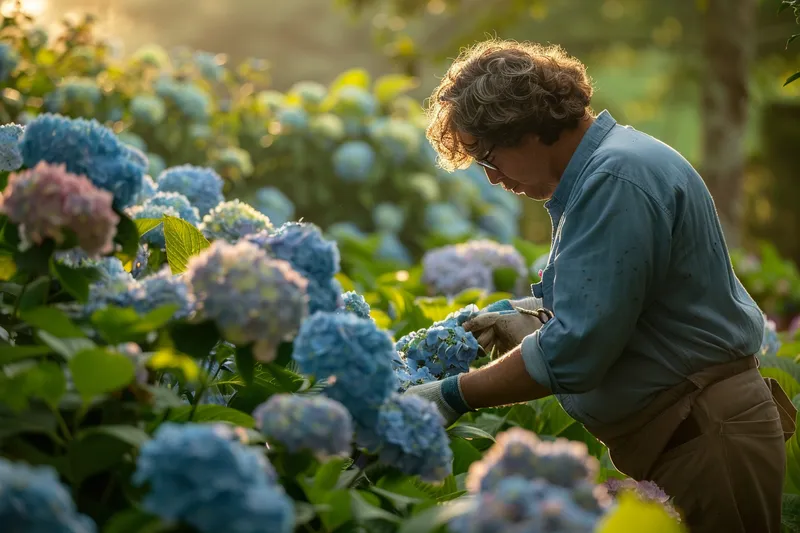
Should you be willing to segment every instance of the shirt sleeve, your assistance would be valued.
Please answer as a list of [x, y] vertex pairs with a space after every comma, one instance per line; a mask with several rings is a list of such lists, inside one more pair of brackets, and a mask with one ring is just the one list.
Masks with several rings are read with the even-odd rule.
[[608, 370], [619, 357], [632, 334], [645, 304], [646, 298], [661, 269], [668, 263], [672, 229], [671, 217], [659, 203], [637, 185], [625, 179], [605, 174], [589, 176], [582, 185], [577, 200], [565, 211], [553, 266], [553, 318], [522, 342], [522, 354], [527, 370], [534, 380], [558, 394], [576, 394], [590, 391], [599, 384]]

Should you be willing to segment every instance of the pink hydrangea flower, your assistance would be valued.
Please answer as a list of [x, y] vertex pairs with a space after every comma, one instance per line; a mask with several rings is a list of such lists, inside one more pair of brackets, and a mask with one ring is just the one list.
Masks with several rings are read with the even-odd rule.
[[80, 247], [90, 256], [106, 254], [113, 250], [113, 242], [119, 217], [112, 209], [113, 195], [108, 191], [96, 188], [88, 178], [68, 173], [64, 165], [54, 165], [41, 162], [32, 169], [10, 175], [7, 185], [0, 198], [0, 211], [8, 216], [10, 220], [18, 225], [22, 248], [40, 244], [50, 237], [59, 245], [65, 241], [65, 229], [74, 232]]

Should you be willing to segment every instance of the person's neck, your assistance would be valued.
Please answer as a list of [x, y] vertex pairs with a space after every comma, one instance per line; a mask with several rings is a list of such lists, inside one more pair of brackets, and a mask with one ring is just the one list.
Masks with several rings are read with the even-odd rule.
[[574, 129], [564, 131], [556, 143], [552, 146], [553, 154], [552, 165], [553, 175], [552, 177], [556, 184], [560, 181], [565, 171], [582, 140], [585, 134], [594, 122], [595, 118], [590, 114], [586, 118], [582, 119]]

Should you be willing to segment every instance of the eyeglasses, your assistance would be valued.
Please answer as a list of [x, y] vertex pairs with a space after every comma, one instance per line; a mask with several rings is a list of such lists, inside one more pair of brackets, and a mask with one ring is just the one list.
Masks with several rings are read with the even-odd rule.
[[485, 168], [493, 171], [500, 172], [499, 168], [488, 161], [488, 159], [494, 149], [493, 145], [486, 153], [482, 158], [474, 160], [477, 164]]

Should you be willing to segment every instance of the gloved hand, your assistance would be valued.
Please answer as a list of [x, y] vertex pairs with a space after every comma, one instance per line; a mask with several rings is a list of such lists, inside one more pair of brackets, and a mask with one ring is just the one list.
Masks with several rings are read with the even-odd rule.
[[514, 310], [507, 310], [487, 312], [481, 312], [463, 324], [464, 329], [473, 333], [479, 344], [486, 353], [493, 353], [504, 354], [519, 345], [524, 338], [537, 330], [552, 317], [552, 313], [542, 308], [540, 299], [533, 297], [517, 300], [510, 300], [509, 304]]
[[436, 381], [410, 387], [404, 394], [414, 394], [433, 402], [437, 407], [445, 422], [445, 427], [449, 427], [465, 413], [472, 410], [467, 404], [461, 393], [459, 381], [464, 374], [459, 374], [440, 381]]

